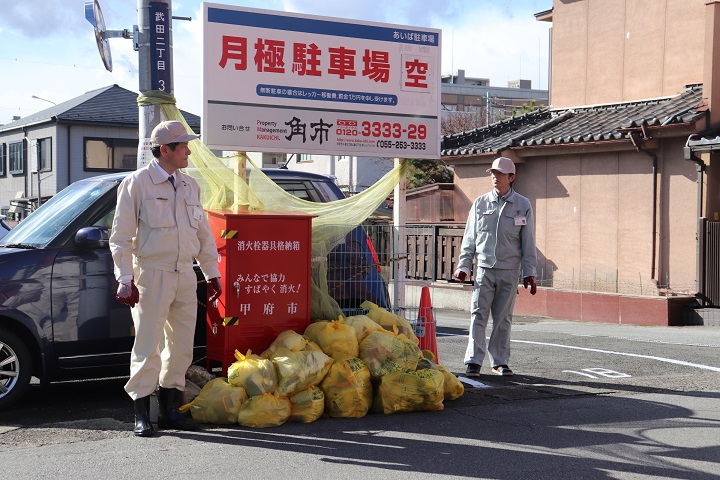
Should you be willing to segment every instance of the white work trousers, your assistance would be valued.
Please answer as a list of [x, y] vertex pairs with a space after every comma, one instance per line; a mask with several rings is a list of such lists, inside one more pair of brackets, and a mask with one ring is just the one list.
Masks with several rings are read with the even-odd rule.
[[468, 343], [464, 360], [465, 364], [472, 363], [482, 365], [486, 350], [486, 328], [488, 320], [491, 314], [493, 321], [492, 330], [487, 346], [487, 351], [490, 357], [492, 367], [500, 365], [508, 365], [510, 354], [510, 340], [513, 310], [517, 294], [519, 274], [518, 270], [497, 269], [478, 267], [472, 295], [471, 314], [471, 320]]
[[171, 272], [147, 268], [135, 267], [135, 280], [139, 293], [139, 303], [131, 309], [136, 335], [131, 355], [130, 378], [125, 386], [125, 390], [133, 400], [150, 395], [156, 388], [158, 384], [164, 388], [185, 389], [185, 374], [192, 361], [197, 305], [197, 279], [194, 271]]

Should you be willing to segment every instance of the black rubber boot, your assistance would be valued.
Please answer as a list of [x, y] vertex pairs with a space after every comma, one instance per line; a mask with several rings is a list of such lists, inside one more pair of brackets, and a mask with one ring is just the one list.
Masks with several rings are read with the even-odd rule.
[[198, 425], [193, 421], [187, 418], [179, 412], [180, 390], [168, 388], [159, 387], [158, 396], [159, 413], [158, 420], [158, 429], [171, 429], [189, 431], [193, 431], [198, 429]]
[[150, 396], [144, 396], [146, 397], [139, 398], [133, 401], [134, 405], [135, 425], [133, 432], [135, 436], [148, 437], [153, 435], [153, 427], [149, 417], [150, 403]]

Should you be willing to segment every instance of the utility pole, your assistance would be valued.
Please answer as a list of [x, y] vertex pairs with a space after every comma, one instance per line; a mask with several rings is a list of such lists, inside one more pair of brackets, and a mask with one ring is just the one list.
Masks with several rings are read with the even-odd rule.
[[490, 124], [490, 100], [489, 91], [486, 91], [486, 126]]
[[[139, 89], [141, 94], [154, 90], [158, 90], [173, 96], [172, 33], [172, 0], [138, 0], [138, 24], [135, 47], [138, 52], [139, 62]], [[152, 155], [150, 151], [150, 136], [153, 129], [163, 120], [160, 107], [156, 105], [139, 106], [139, 144], [137, 160], [137, 168], [141, 168], [152, 160]]]

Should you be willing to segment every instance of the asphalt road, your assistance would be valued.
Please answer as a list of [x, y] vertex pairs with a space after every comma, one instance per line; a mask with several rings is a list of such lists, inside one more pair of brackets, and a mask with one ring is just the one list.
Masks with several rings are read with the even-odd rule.
[[[209, 426], [195, 433], [165, 431], [148, 439], [132, 437], [132, 404], [121, 389], [125, 379], [65, 383], [33, 388], [29, 397], [18, 407], [0, 413], [0, 479], [74, 479], [171, 477], [175, 478], [310, 479], [364, 478], [368, 479], [473, 478], [508, 479], [651, 479], [720, 479], [720, 329], [704, 327], [643, 327], [572, 322], [522, 317], [514, 321], [511, 366], [517, 375], [507, 378], [493, 376], [485, 364], [476, 386], [466, 385], [464, 397], [445, 403], [445, 411], [386, 415], [372, 414], [360, 419], [324, 419], [308, 424], [290, 424], [268, 429]], [[465, 312], [438, 311], [436, 328], [440, 363], [461, 375], [468, 320]]]

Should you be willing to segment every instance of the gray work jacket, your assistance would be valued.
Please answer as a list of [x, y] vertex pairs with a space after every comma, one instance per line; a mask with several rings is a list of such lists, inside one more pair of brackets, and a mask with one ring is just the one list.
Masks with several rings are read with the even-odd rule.
[[504, 269], [516, 269], [522, 272], [523, 277], [536, 276], [537, 255], [536, 251], [534, 217], [530, 200], [511, 189], [501, 201], [495, 190], [481, 196], [475, 200], [468, 216], [459, 258], [459, 268], [464, 268], [469, 272], [472, 268], [472, 262], [475, 257], [477, 267]]

